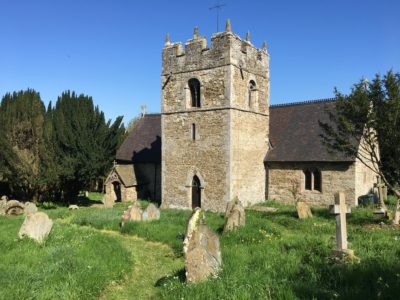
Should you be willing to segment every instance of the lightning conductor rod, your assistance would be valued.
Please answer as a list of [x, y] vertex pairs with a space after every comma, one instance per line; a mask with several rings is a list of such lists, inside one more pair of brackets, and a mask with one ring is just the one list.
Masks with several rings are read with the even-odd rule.
[[219, 13], [221, 9], [225, 6], [227, 5], [225, 3], [221, 4], [220, 5], [219, 0], [215, 5], [209, 8], [209, 10], [216, 10], [217, 14], [217, 32], [219, 32]]

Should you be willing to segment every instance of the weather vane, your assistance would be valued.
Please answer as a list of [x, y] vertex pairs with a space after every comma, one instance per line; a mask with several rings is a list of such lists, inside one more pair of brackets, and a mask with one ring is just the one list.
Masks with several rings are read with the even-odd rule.
[[227, 5], [225, 3], [221, 4], [220, 5], [219, 0], [215, 5], [209, 8], [209, 10], [213, 10], [215, 9], [217, 13], [217, 32], [219, 32], [219, 14], [221, 9], [225, 6]]

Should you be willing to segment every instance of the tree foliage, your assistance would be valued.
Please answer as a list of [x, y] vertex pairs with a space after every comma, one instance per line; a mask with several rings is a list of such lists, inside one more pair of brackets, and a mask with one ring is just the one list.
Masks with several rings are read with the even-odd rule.
[[370, 84], [365, 79], [354, 85], [349, 95], [345, 95], [335, 90], [337, 99], [336, 112], [330, 112], [331, 124], [325, 123], [319, 123], [323, 130], [322, 138], [329, 150], [343, 152], [350, 156], [356, 157], [383, 179], [392, 191], [400, 198], [399, 184], [400, 178], [400, 74], [389, 71], [383, 78], [378, 74]]
[[39, 196], [59, 200], [69, 200], [74, 199], [80, 190], [100, 185], [108, 170], [125, 130], [122, 123], [122, 117], [118, 117], [113, 123], [105, 120], [104, 114], [99, 108], [94, 106], [92, 98], [84, 95], [77, 95], [73, 92], [66, 91], [58, 98], [54, 108], [51, 102], [46, 110], [38, 93], [32, 90], [5, 95], [0, 106], [0, 139], [2, 147], [0, 151], [0, 181], [7, 182], [16, 197], [31, 199]]
[[40, 151], [41, 133], [43, 126], [45, 110], [39, 94], [33, 90], [27, 90], [4, 95], [0, 108], [0, 130], [4, 139], [4, 143], [1, 156], [5, 156], [5, 162], [7, 169], [4, 176], [11, 182], [10, 186], [14, 195], [23, 198], [33, 198], [37, 197], [40, 159]]

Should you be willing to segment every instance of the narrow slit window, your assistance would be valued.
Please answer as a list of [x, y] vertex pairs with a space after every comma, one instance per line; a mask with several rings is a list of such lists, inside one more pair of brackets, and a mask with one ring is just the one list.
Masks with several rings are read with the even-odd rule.
[[190, 89], [191, 101], [191, 106], [194, 107], [200, 107], [200, 82], [198, 79], [194, 78], [193, 78], [188, 81], [189, 89]]
[[192, 131], [191, 129], [192, 133], [192, 139], [193, 141], [196, 140], [196, 124], [193, 123], [192, 126]]

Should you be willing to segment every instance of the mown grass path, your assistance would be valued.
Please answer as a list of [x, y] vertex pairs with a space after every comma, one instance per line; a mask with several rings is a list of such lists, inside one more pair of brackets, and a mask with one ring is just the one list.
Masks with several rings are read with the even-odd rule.
[[98, 231], [113, 236], [119, 236], [122, 240], [125, 246], [130, 252], [134, 263], [131, 271], [122, 282], [112, 284], [105, 289], [99, 299], [157, 299], [157, 284], [163, 277], [172, 275], [179, 270], [183, 268], [183, 258], [177, 258], [170, 247], [164, 244], [154, 242], [150, 242], [136, 236], [127, 236], [114, 231], [102, 230]]

